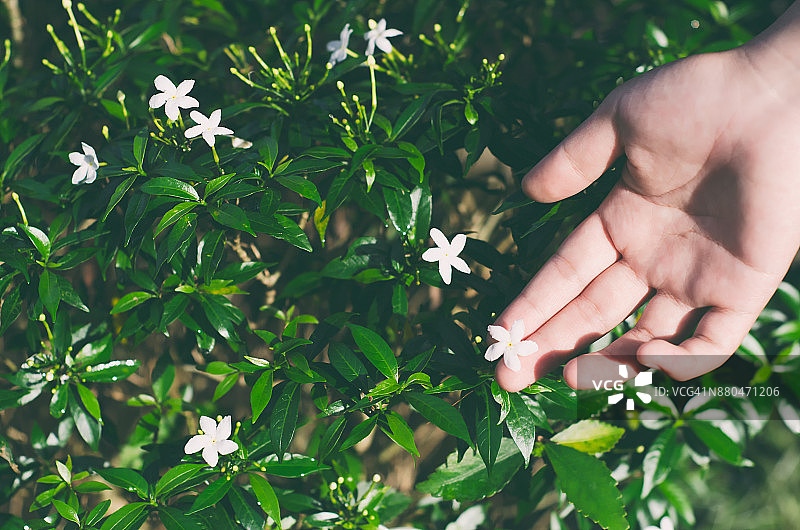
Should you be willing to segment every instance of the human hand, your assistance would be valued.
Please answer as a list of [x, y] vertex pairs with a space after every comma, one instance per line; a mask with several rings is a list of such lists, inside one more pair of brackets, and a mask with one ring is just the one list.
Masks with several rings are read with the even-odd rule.
[[532, 169], [522, 182], [525, 192], [539, 202], [555, 202], [583, 190], [624, 153], [628, 160], [620, 179], [598, 209], [576, 228], [495, 323], [509, 329], [515, 320], [524, 319], [526, 331], [539, 347], [538, 353], [521, 359], [522, 369], [515, 373], [499, 362], [496, 373], [499, 385], [509, 391], [520, 390], [574, 355], [577, 351], [615, 327], [644, 302], [648, 302], [635, 326], [601, 351], [582, 355], [568, 362], [563, 372], [567, 383], [576, 388], [591, 388], [591, 381], [619, 379], [618, 366], [623, 363], [638, 371], [653, 367], [683, 381], [717, 368], [734, 352], [777, 287], [799, 246], [800, 234], [800, 108], [795, 99], [800, 68], [760, 41], [727, 52], [694, 56], [659, 67], [620, 86], [609, 95], [596, 112]]

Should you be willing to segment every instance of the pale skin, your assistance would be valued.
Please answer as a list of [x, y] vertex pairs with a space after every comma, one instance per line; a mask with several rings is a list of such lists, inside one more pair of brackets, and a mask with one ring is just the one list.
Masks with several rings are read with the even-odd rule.
[[[561, 247], [495, 321], [508, 329], [515, 320], [524, 319], [526, 331], [539, 346], [538, 353], [520, 359], [523, 367], [517, 373], [498, 362], [496, 376], [501, 387], [516, 392], [565, 362], [564, 377], [573, 388], [591, 388], [591, 380], [619, 379], [618, 364], [628, 364], [635, 371], [653, 367], [680, 381], [695, 378], [720, 366], [732, 355], [783, 278], [800, 244], [800, 2], [796, 2], [773, 25], [748, 44], [726, 52], [693, 56], [671, 63], [637, 77], [614, 90], [595, 112], [528, 173], [522, 183], [524, 191], [536, 201], [550, 203], [572, 196], [587, 187], [621, 156], [628, 158], [619, 181], [601, 205], [565, 239]], [[574, 353], [604, 334], [645, 303], [644, 312], [633, 328], [603, 350], [575, 357]]]

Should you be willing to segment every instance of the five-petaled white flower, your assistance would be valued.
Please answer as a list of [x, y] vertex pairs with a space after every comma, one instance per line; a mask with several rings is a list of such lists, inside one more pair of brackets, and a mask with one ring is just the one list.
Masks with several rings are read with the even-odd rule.
[[388, 39], [402, 34], [402, 32], [396, 29], [386, 29], [386, 21], [383, 17], [378, 23], [371, 19], [368, 22], [370, 29], [364, 36], [367, 41], [367, 48], [365, 52], [366, 55], [373, 55], [375, 46], [386, 53], [392, 52], [392, 46]]
[[438, 248], [431, 248], [425, 251], [422, 256], [423, 260], [430, 262], [438, 261], [439, 272], [444, 283], [449, 285], [451, 282], [451, 266], [464, 273], [469, 274], [470, 269], [466, 262], [457, 256], [465, 246], [467, 238], [464, 234], [457, 234], [453, 239], [452, 243], [448, 241], [446, 237], [441, 231], [436, 228], [430, 228], [430, 235], [434, 242]]
[[192, 111], [190, 114], [191, 119], [195, 121], [198, 125], [191, 127], [185, 131], [185, 137], [192, 138], [201, 135], [206, 142], [211, 147], [215, 147], [215, 135], [229, 135], [234, 134], [232, 130], [228, 128], [219, 126], [221, 118], [221, 110], [217, 109], [212, 112], [208, 118], [198, 111]]
[[89, 184], [95, 181], [97, 174], [97, 170], [99, 167], [99, 162], [94, 149], [89, 145], [84, 142], [81, 142], [83, 153], [77, 152], [72, 152], [68, 154], [70, 162], [79, 167], [73, 172], [72, 181], [73, 184]]
[[237, 450], [239, 445], [235, 442], [227, 439], [231, 434], [231, 416], [227, 415], [217, 424], [215, 420], [207, 416], [201, 416], [199, 421], [203, 434], [199, 434], [192, 437], [186, 444], [184, 449], [186, 454], [192, 454], [202, 450], [202, 456], [208, 465], [212, 467], [216, 466], [220, 455], [227, 455]]
[[155, 109], [164, 106], [166, 115], [170, 120], [174, 121], [178, 119], [180, 113], [179, 108], [193, 108], [199, 106], [199, 102], [194, 98], [187, 95], [194, 86], [195, 81], [190, 79], [182, 81], [177, 87], [164, 75], [160, 75], [155, 78], [154, 83], [155, 87], [162, 92], [152, 95], [149, 101], [149, 107]]
[[489, 361], [494, 361], [503, 355], [505, 365], [513, 371], [518, 372], [521, 368], [519, 357], [530, 355], [538, 351], [538, 346], [535, 341], [526, 340], [522, 340], [525, 335], [525, 328], [523, 320], [516, 320], [513, 324], [510, 331], [501, 326], [489, 325], [488, 330], [491, 337], [498, 342], [489, 346], [485, 354], [485, 358]]
[[349, 24], [346, 24], [340, 34], [340, 40], [329, 41], [326, 46], [327, 51], [332, 52], [329, 62], [332, 65], [342, 61], [347, 57], [347, 49], [350, 36], [353, 30], [350, 29]]

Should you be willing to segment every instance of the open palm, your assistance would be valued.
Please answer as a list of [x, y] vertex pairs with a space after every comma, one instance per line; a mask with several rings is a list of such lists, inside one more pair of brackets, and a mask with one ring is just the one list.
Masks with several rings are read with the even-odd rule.
[[696, 377], [721, 365], [736, 349], [788, 269], [800, 241], [800, 113], [796, 104], [755, 66], [745, 50], [695, 56], [657, 68], [619, 87], [601, 104], [597, 111], [527, 175], [522, 186], [535, 201], [554, 202], [581, 191], [623, 154], [628, 160], [621, 178], [599, 208], [579, 226], [496, 321], [507, 329], [519, 318], [539, 346], [538, 354], [523, 358], [519, 373], [498, 364], [497, 380], [506, 390], [518, 391], [574, 355], [575, 351], [611, 330], [643, 303], [647, 304], [635, 326], [603, 350], [573, 359], [565, 368], [565, 380], [576, 388], [590, 388], [593, 380], [617, 379], [620, 362], [639, 370], [653, 366], [680, 380]]

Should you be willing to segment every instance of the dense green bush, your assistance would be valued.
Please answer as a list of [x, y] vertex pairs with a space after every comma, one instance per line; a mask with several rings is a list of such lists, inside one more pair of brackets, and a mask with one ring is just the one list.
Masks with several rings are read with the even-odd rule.
[[[174, 528], [380, 528], [391, 524], [422, 528], [589, 528], [592, 520], [607, 528], [707, 524], [693, 509], [691, 476], [707, 466], [748, 466], [747, 444], [772, 417], [799, 433], [797, 401], [800, 391], [800, 293], [785, 282], [735, 358], [702, 381], [705, 387], [747, 385], [758, 389], [744, 400], [724, 395], [702, 401], [641, 403], [632, 387], [624, 391], [646, 414], [608, 406], [609, 391], [574, 392], [555, 373], [512, 395], [496, 386], [493, 365], [484, 359], [486, 328], [575, 225], [596, 207], [615, 180], [615, 168], [585, 192], [555, 205], [532, 203], [518, 191], [520, 177], [621, 81], [689, 53], [728, 48], [745, 41], [777, 15], [756, 1], [656, 3], [638, 2], [344, 2], [165, 1], [75, 4], [25, 1], [25, 32], [6, 42], [0, 74], [0, 208], [0, 347], [4, 364], [0, 389], [0, 499], [2, 528], [137, 528], [146, 523]], [[430, 232], [467, 262], [450, 276], [431, 261]], [[16, 13], [8, 10], [4, 23], [19, 24]], [[629, 319], [602, 341], [628, 330]], [[368, 58], [366, 33], [376, 47]]]

